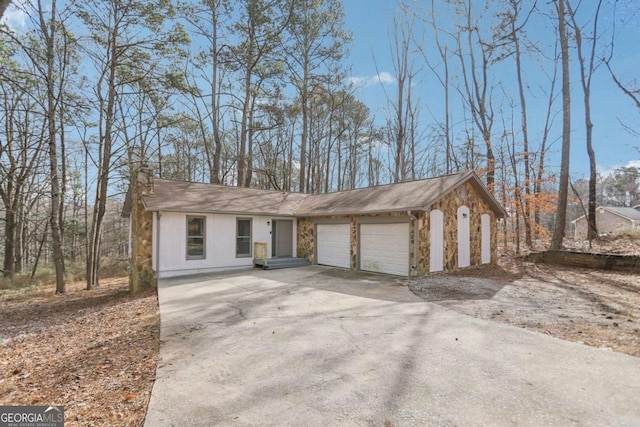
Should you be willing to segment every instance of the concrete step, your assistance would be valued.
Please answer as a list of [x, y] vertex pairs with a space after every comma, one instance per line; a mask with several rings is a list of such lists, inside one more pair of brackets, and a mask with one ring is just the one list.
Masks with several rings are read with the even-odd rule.
[[307, 259], [303, 258], [273, 258], [265, 260], [261, 259], [254, 259], [254, 265], [261, 266], [265, 269], [273, 269], [290, 268], [310, 265], [310, 263]]

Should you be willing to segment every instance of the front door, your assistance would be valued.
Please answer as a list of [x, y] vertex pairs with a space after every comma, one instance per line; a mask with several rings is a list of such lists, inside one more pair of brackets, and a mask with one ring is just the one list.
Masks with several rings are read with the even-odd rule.
[[272, 255], [276, 257], [291, 257], [293, 254], [293, 220], [273, 220], [272, 239], [273, 250]]

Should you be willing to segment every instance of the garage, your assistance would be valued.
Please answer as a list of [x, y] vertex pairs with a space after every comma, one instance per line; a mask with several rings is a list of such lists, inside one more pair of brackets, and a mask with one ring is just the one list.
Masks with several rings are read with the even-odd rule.
[[317, 242], [317, 264], [346, 268], [351, 268], [350, 255], [350, 223], [341, 223], [339, 224], [319, 224], [316, 226]]
[[407, 276], [409, 273], [409, 223], [386, 223], [382, 224], [360, 224], [360, 269], [362, 270], [396, 275]]

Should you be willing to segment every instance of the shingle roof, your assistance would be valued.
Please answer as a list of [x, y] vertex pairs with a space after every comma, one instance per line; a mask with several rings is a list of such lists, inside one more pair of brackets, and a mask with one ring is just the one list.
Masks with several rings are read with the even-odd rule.
[[473, 171], [433, 178], [318, 195], [299, 194], [211, 184], [185, 182], [160, 179], [154, 179], [154, 193], [142, 197], [145, 209], [149, 211], [172, 211], [206, 213], [225, 213], [287, 216], [323, 216], [377, 213], [397, 211], [424, 210], [464, 182], [469, 181], [483, 195], [499, 218], [507, 215], [505, 211]]
[[172, 211], [206, 213], [224, 213], [289, 216], [293, 216], [300, 203], [305, 199], [306, 195], [298, 193], [289, 193], [248, 188], [211, 184], [176, 181], [155, 178], [153, 194], [145, 195], [142, 198], [145, 209], [149, 211]]
[[[603, 209], [629, 220], [634, 221], [640, 221], [640, 210], [636, 207], [618, 207], [598, 206], [597, 209]], [[586, 215], [583, 215], [572, 221], [573, 223], [586, 220]]]
[[498, 216], [505, 216], [506, 214], [500, 204], [493, 198], [488, 190], [473, 172], [467, 172], [426, 179], [378, 186], [312, 196], [306, 199], [296, 213], [299, 216], [366, 214], [394, 211], [427, 210], [431, 205], [464, 182], [470, 180], [479, 192], [484, 193], [490, 204]]
[[640, 221], [640, 211], [634, 208], [630, 207], [601, 207], [611, 212], [624, 217], [628, 219], [636, 221]]

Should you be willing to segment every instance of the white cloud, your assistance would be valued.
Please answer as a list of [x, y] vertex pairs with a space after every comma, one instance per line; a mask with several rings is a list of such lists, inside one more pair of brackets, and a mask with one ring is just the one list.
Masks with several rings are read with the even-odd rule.
[[395, 77], [391, 73], [387, 72], [382, 72], [378, 74], [371, 76], [354, 76], [349, 79], [349, 83], [356, 87], [363, 87], [376, 85], [383, 84], [392, 84], [396, 82]]
[[609, 167], [603, 167], [599, 165], [597, 167], [597, 172], [604, 177], [610, 176], [614, 174], [617, 170], [623, 167], [633, 167], [640, 168], [640, 160], [631, 160], [625, 165], [613, 165]]
[[375, 77], [375, 79], [377, 79], [379, 83], [384, 84], [390, 83], [395, 83], [396, 81], [395, 77], [391, 74], [387, 72], [382, 72]]

